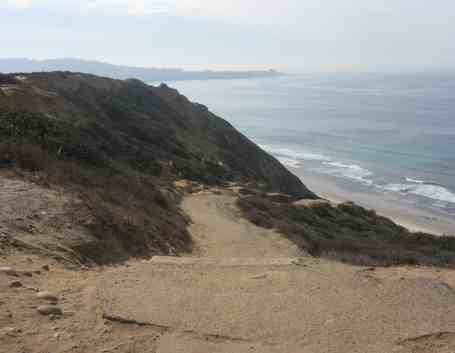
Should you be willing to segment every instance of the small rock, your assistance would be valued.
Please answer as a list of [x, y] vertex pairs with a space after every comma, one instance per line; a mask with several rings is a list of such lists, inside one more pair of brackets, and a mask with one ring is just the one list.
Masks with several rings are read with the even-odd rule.
[[56, 333], [53, 335], [54, 339], [57, 339], [57, 341], [60, 337], [60, 333], [56, 332], [58, 333]]
[[40, 275], [41, 273], [41, 271], [39, 270], [35, 270], [34, 273]]
[[262, 275], [258, 275], [251, 277], [251, 279], [255, 279], [255, 280], [259, 279], [263, 279], [267, 278], [267, 274], [260, 274]]
[[22, 274], [27, 277], [33, 277], [33, 276], [32, 272], [28, 271], [23, 271]]
[[4, 329], [3, 332], [4, 335], [13, 336], [14, 336], [22, 331], [13, 327], [8, 327]]
[[36, 294], [37, 298], [44, 300], [50, 301], [53, 302], [58, 302], [58, 297], [52, 293], [50, 292], [45, 291], [41, 291]]
[[42, 315], [61, 315], [63, 314], [62, 309], [57, 306], [49, 305], [42, 305], [37, 308], [37, 311]]
[[292, 197], [289, 195], [282, 193], [267, 193], [266, 195], [268, 199], [269, 199], [274, 202], [281, 203], [287, 203], [292, 201]]
[[12, 288], [18, 288], [23, 286], [21, 282], [19, 281], [15, 281], [11, 282], [9, 286]]
[[50, 269], [49, 265], [44, 265], [43, 264], [42, 269], [46, 271], [50, 271]]
[[3, 273], [10, 276], [17, 276], [17, 271], [10, 267], [0, 267], [0, 273]]

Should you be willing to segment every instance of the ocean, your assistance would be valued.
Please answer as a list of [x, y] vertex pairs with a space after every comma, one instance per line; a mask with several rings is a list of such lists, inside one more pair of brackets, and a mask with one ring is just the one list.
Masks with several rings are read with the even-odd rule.
[[412, 205], [455, 219], [455, 74], [329, 74], [293, 75], [273, 78], [229, 80], [167, 82], [192, 100], [204, 104], [213, 112], [227, 120], [243, 133], [277, 158], [294, 172], [300, 170], [337, 181], [347, 190], [358, 190], [375, 195], [393, 196], [394, 200], [406, 206]]

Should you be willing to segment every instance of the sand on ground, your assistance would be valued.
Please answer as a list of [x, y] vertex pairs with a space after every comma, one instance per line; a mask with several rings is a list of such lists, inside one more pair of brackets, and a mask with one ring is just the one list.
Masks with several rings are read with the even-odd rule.
[[[344, 353], [451, 353], [455, 350], [455, 271], [426, 268], [402, 267], [373, 269], [345, 265], [335, 262], [303, 256], [293, 244], [276, 232], [259, 228], [239, 217], [235, 194], [225, 189], [186, 196], [181, 207], [193, 220], [190, 230], [195, 242], [195, 252], [181, 257], [155, 257], [149, 260], [136, 260], [120, 265], [81, 271], [68, 270], [55, 260], [14, 251], [0, 257], [0, 265], [34, 272], [32, 277], [22, 275], [12, 278], [0, 272], [0, 352], [67, 352], [120, 353], [141, 352], [164, 353], [243, 353], [250, 352], [273, 353]], [[36, 307], [44, 303], [36, 296], [36, 290], [48, 290], [56, 294], [64, 314], [60, 317], [47, 317], [37, 314]], [[12, 288], [9, 283], [15, 279], [21, 280], [23, 288]], [[42, 270], [42, 264], [50, 264], [50, 271]]]
[[193, 220], [190, 230], [196, 245], [196, 252], [181, 258], [157, 257], [146, 263], [135, 264], [123, 270], [107, 271], [99, 282], [99, 294], [103, 301], [103, 311], [109, 318], [163, 328], [168, 345], [158, 348], [159, 353], [184, 352], [296, 352], [371, 353], [416, 352], [447, 353], [455, 350], [455, 293], [440, 276], [434, 279], [429, 272], [421, 276], [406, 268], [388, 278], [387, 270], [376, 272], [368, 268], [356, 267], [305, 256], [298, 257], [296, 246], [274, 231], [261, 229], [241, 218], [235, 205], [236, 195], [226, 191], [214, 193], [205, 192], [185, 198], [182, 207]]
[[248, 257], [252, 258], [271, 257], [293, 257], [298, 256], [302, 253], [297, 246], [282, 235], [273, 230], [269, 230], [259, 227], [244, 219], [235, 204], [236, 196], [232, 194], [217, 195], [209, 192], [203, 192], [184, 199], [182, 206], [183, 210], [191, 217], [192, 221], [189, 230], [195, 243], [194, 252], [189, 256], [208, 257]]

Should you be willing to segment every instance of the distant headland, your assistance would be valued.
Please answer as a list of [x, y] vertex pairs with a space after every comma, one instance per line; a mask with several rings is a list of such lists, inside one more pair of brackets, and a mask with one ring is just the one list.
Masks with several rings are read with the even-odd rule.
[[285, 74], [275, 70], [251, 71], [213, 71], [209, 70], [195, 71], [189, 71], [179, 68], [151, 68], [115, 65], [109, 63], [71, 58], [54, 59], [44, 60], [35, 60], [24, 58], [10, 58], [0, 59], [0, 72], [7, 73], [53, 71], [64, 71], [81, 72], [119, 79], [137, 78], [147, 82], [156, 81], [202, 80], [225, 79], [239, 79], [281, 76]]

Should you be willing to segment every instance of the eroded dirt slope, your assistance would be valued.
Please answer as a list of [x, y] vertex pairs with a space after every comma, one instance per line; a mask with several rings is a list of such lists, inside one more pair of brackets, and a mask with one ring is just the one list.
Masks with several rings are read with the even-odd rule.
[[91, 223], [93, 218], [83, 202], [78, 199], [77, 195], [62, 188], [49, 188], [40, 186], [33, 182], [18, 177], [14, 173], [3, 170], [0, 174], [0, 244], [3, 254], [7, 253], [14, 248], [22, 249], [29, 253], [39, 254], [62, 261], [68, 264], [78, 265], [82, 262], [91, 262], [86, 258], [81, 258], [80, 254], [76, 253], [73, 249], [96, 240], [86, 227]]

